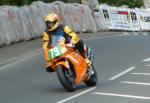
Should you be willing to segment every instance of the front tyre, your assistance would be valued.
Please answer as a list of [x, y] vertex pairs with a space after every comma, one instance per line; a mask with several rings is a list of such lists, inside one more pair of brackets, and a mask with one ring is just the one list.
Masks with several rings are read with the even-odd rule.
[[97, 79], [97, 74], [93, 64], [93, 62], [89, 68], [88, 67], [87, 74], [88, 78], [87, 79], [85, 82], [86, 85], [89, 86], [95, 86], [96, 85], [98, 80]]
[[63, 86], [67, 91], [71, 92], [75, 91], [75, 86], [76, 88], [75, 84], [74, 79], [74, 74], [72, 69], [70, 67], [69, 69], [64, 67], [63, 65], [58, 65], [56, 70], [57, 74], [58, 77], [60, 81]]

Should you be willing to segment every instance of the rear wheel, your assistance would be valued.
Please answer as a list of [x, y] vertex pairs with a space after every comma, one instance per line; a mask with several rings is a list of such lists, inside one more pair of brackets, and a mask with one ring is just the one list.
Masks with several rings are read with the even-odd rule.
[[98, 80], [97, 79], [97, 74], [93, 64], [93, 62], [89, 68], [88, 68], [87, 72], [87, 76], [88, 76], [86, 81], [85, 82], [86, 85], [89, 86], [95, 86], [96, 85]]
[[57, 65], [56, 73], [57, 71], [57, 75], [60, 81], [63, 86], [67, 91], [71, 92], [75, 91], [75, 86], [76, 88], [75, 84], [74, 77], [75, 79], [73, 71], [70, 67], [69, 69], [64, 67], [63, 65], [59, 65], [58, 67]]

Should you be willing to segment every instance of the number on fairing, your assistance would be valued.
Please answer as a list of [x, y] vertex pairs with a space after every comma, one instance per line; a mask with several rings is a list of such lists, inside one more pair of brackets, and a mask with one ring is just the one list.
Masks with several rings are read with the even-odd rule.
[[49, 50], [49, 53], [48, 53], [51, 60], [58, 56], [61, 56], [62, 55], [62, 51], [60, 46], [56, 46], [56, 47]]

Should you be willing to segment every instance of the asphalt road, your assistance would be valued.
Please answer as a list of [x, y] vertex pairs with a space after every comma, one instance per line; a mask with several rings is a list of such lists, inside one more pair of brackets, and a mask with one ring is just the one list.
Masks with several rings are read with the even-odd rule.
[[75, 92], [71, 93], [66, 92], [61, 85], [57, 78], [56, 73], [49, 73], [45, 72], [44, 67], [44, 63], [43, 54], [41, 50], [39, 49], [29, 53], [30, 54], [22, 56], [15, 61], [9, 63], [0, 67], [0, 103], [149, 103], [150, 101], [150, 45], [149, 47], [150, 41], [150, 36], [143, 33], [120, 33], [120, 35], [116, 35], [96, 36], [94, 38], [90, 38], [86, 39], [86, 43], [94, 49], [95, 53], [95, 66], [97, 71], [98, 77], [98, 83], [96, 87], [87, 87], [83, 84], [80, 85]]

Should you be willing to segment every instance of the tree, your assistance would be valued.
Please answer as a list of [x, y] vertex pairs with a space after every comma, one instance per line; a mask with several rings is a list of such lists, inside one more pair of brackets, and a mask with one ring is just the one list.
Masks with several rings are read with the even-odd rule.
[[99, 0], [100, 3], [107, 3], [109, 5], [113, 6], [117, 6], [128, 5], [130, 8], [139, 7], [139, 8], [144, 5], [143, 0]]
[[21, 0], [16, 0], [16, 5], [21, 6]]

